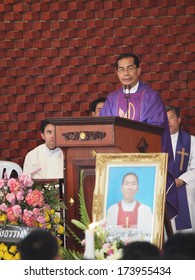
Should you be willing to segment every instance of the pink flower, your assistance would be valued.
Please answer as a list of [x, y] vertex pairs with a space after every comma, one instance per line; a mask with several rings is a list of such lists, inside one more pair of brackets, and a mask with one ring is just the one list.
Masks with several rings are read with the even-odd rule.
[[33, 216], [33, 211], [25, 209], [24, 209], [23, 213], [23, 217], [28, 217], [28, 218]]
[[23, 211], [23, 214], [22, 219], [24, 223], [28, 226], [35, 226], [36, 221], [35, 220], [35, 216], [34, 218], [33, 212], [26, 209]]
[[51, 209], [51, 207], [47, 204], [45, 203], [43, 207], [43, 209]]
[[16, 179], [12, 178], [8, 180], [7, 184], [10, 189], [11, 192], [14, 193], [15, 193], [20, 190], [20, 185], [18, 181]]
[[42, 224], [46, 224], [44, 223], [46, 222], [44, 217], [42, 216], [38, 216], [37, 219], [38, 222]]
[[105, 248], [110, 248], [111, 246], [111, 244], [109, 243], [104, 243], [102, 247]]
[[36, 225], [36, 221], [35, 221], [34, 217], [26, 218], [26, 216], [23, 220], [26, 225], [30, 227], [34, 227]]
[[8, 207], [7, 206], [5, 203], [2, 203], [0, 206], [0, 210], [4, 212], [7, 212]]
[[107, 254], [110, 255], [114, 254], [114, 250], [112, 249], [111, 249], [107, 251]]
[[40, 209], [39, 208], [35, 208], [31, 211], [33, 211], [33, 213], [35, 216], [36, 217], [40, 215]]
[[19, 180], [21, 184], [23, 184], [24, 187], [30, 187], [33, 185], [33, 181], [32, 178], [27, 176], [28, 175], [22, 174], [20, 175], [19, 176]]
[[13, 222], [17, 222], [20, 217], [21, 217], [21, 213], [22, 211], [20, 206], [18, 205], [14, 205], [13, 207], [9, 207], [7, 210], [7, 217], [9, 221]]
[[41, 192], [38, 190], [33, 190], [32, 192], [28, 192], [28, 193], [26, 197], [26, 201], [28, 205], [35, 207], [37, 206], [42, 207], [44, 203], [44, 198], [42, 192]]
[[15, 205], [12, 207], [14, 214], [15, 214], [19, 216], [21, 214], [22, 210], [20, 206], [21, 205]]
[[4, 179], [0, 179], [0, 189], [4, 187], [5, 183]]
[[8, 193], [6, 196], [7, 201], [11, 203], [13, 206], [15, 203], [16, 198], [14, 193]]
[[20, 201], [24, 199], [24, 196], [22, 191], [20, 191], [16, 193], [16, 197], [18, 201]]

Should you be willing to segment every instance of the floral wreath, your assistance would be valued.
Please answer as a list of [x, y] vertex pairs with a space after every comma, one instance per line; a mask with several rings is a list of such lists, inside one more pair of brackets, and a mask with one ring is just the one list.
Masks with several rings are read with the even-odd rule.
[[[43, 185], [38, 183], [34, 183], [32, 179], [26, 175], [22, 174], [17, 179], [13, 178], [7, 179], [5, 174], [4, 179], [0, 179], [0, 239], [5, 231], [6, 226], [10, 225], [15, 226], [17, 225], [27, 227], [35, 227], [48, 230], [56, 236], [58, 240], [60, 250], [62, 242], [61, 236], [64, 234], [64, 228], [63, 221], [58, 212], [64, 207], [62, 202], [59, 199], [59, 191], [55, 184]], [[0, 259], [5, 260], [16, 260], [21, 258], [17, 249], [17, 244], [14, 243], [0, 242]]]

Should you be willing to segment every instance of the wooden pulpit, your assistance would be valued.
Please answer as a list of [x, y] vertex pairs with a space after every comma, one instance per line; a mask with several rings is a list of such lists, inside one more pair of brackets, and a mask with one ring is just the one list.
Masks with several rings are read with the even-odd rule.
[[[163, 129], [159, 127], [118, 117], [67, 117], [65, 118], [51, 118], [47, 119], [55, 126], [55, 144], [63, 150], [65, 160], [64, 163], [65, 203], [67, 208], [65, 216], [66, 222], [67, 225], [72, 227], [71, 219], [80, 219], [79, 214], [79, 200], [78, 195], [80, 184], [80, 175], [82, 169], [84, 172], [84, 178], [83, 183], [85, 199], [88, 212], [90, 217], [92, 217], [92, 209], [93, 193], [95, 185], [95, 162], [94, 153], [136, 153], [140, 152], [145, 153], [150, 153], [161, 152], [161, 136]], [[67, 247], [75, 249], [74, 245], [75, 241], [70, 238], [66, 240]]]

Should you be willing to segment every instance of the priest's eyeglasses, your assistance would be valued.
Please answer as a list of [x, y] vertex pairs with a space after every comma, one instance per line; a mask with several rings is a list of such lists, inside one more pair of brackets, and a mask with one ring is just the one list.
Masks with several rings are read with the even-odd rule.
[[120, 73], [126, 73], [126, 72], [130, 73], [134, 71], [137, 67], [131, 66], [129, 66], [125, 68], [123, 67], [118, 67], [118, 70], [116, 70]]

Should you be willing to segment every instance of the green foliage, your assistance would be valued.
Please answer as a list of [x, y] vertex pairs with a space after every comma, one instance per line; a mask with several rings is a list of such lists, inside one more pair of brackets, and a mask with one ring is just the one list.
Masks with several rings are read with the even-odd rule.
[[33, 186], [33, 189], [38, 189], [36, 190], [44, 191], [44, 200], [46, 204], [50, 205], [51, 208], [57, 211], [58, 211], [65, 208], [65, 206], [64, 202], [59, 199], [59, 188], [60, 187], [56, 186], [56, 182], [48, 184], [48, 185], [37, 183], [35, 182]]
[[87, 229], [87, 226], [84, 226], [86, 225], [81, 222], [77, 220], [73, 219], [71, 220], [72, 224], [73, 224], [78, 228], [84, 231], [85, 230]]
[[72, 260], [78, 260], [83, 259], [83, 255], [80, 253], [74, 250], [71, 250], [67, 248], [61, 248], [60, 251], [60, 255], [63, 259]]
[[83, 186], [83, 180], [84, 172], [85, 171], [81, 170], [80, 177], [80, 181], [81, 183], [79, 191], [79, 210], [81, 218], [80, 222], [84, 224], [87, 228], [90, 223], [91, 223], [87, 210], [85, 200]]
[[70, 227], [66, 226], [68, 230], [68, 234], [66, 231], [66, 235], [68, 236], [72, 235], [73, 238], [74, 236], [74, 238], [81, 246], [82, 242], [82, 241], [78, 236]]
[[[76, 227], [84, 232], [88, 227], [89, 224], [91, 223], [90, 220], [87, 210], [84, 195], [83, 184], [83, 180], [84, 174], [83, 170], [81, 170], [80, 177], [80, 182], [79, 195], [79, 211], [81, 219], [80, 220], [72, 219], [71, 222]], [[68, 248], [63, 248], [63, 250], [62, 255], [63, 259], [75, 260], [79, 259], [83, 259], [83, 255], [78, 251], [72, 250]], [[75, 232], [71, 228], [66, 225], [66, 235], [69, 236], [71, 235], [78, 243], [78, 247], [80, 245], [82, 249], [82, 241]]]

